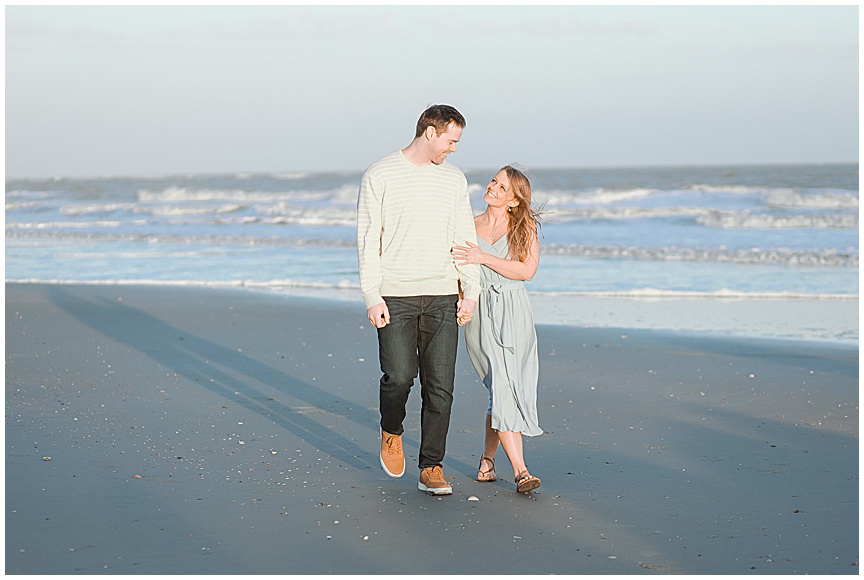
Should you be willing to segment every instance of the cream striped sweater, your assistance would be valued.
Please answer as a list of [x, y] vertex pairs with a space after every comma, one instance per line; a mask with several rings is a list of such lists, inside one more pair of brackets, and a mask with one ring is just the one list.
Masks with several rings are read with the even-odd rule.
[[479, 270], [477, 265], [456, 266], [450, 250], [455, 245], [465, 246], [467, 241], [477, 242], [465, 176], [458, 168], [446, 162], [440, 165], [415, 166], [399, 150], [370, 165], [362, 177], [357, 206], [357, 237], [360, 285], [367, 308], [383, 302], [382, 296], [408, 296], [457, 294], [460, 279], [465, 297], [477, 300], [479, 296]]

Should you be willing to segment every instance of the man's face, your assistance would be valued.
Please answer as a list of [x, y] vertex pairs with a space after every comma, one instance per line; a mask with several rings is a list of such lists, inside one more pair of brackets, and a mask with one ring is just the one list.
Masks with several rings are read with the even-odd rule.
[[430, 161], [434, 164], [441, 164], [450, 153], [457, 151], [456, 145], [462, 136], [463, 128], [453, 123], [449, 123], [446, 131], [438, 135], [433, 136], [430, 141]]

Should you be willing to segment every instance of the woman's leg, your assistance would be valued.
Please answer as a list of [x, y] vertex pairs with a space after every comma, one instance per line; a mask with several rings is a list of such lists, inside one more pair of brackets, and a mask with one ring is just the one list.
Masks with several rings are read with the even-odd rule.
[[498, 431], [497, 435], [514, 471], [514, 478], [527, 469], [524, 461], [523, 454], [522, 435], [520, 432], [506, 431]]
[[[486, 414], [485, 426], [484, 449], [484, 457], [494, 460], [495, 454], [500, 443], [498, 432], [491, 428], [491, 415]], [[482, 461], [481, 464], [481, 469], [492, 469], [495, 465], [488, 462]], [[486, 465], [482, 465], [482, 463], [486, 463]]]

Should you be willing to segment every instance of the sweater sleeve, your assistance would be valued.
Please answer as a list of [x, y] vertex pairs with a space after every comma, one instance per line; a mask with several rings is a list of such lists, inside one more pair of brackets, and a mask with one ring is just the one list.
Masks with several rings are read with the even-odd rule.
[[382, 280], [381, 259], [381, 239], [382, 221], [381, 216], [383, 196], [382, 185], [367, 169], [362, 178], [358, 197], [357, 210], [357, 231], [358, 265], [361, 290], [367, 309], [384, 301], [380, 292], [380, 288]]
[[[477, 238], [467, 185], [467, 180], [456, 207], [454, 240], [451, 245], [467, 246], [466, 242], [477, 243]], [[478, 302], [480, 291], [480, 266], [476, 264], [468, 264], [460, 266], [457, 262], [456, 268], [459, 274], [459, 278], [464, 297]]]

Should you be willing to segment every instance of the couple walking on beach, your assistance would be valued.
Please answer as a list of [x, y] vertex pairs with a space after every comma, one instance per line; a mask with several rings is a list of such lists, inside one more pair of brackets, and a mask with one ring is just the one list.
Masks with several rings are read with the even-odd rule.
[[371, 164], [363, 175], [358, 198], [358, 254], [360, 282], [368, 317], [377, 330], [380, 362], [381, 466], [393, 478], [404, 476], [405, 462], [402, 439], [407, 400], [419, 371], [422, 398], [418, 489], [438, 495], [453, 493], [442, 472], [453, 397], [459, 326], [464, 326], [469, 358], [489, 392], [483, 453], [478, 467], [477, 482], [496, 481], [494, 456], [500, 444], [512, 465], [517, 492], [527, 493], [540, 486], [540, 480], [529, 473], [523, 457], [522, 435], [541, 435], [536, 408], [538, 361], [533, 315], [523, 282], [532, 278], [539, 264], [538, 215], [531, 207], [530, 183], [522, 171], [506, 166], [491, 179], [484, 197], [486, 211], [473, 218], [465, 174], [444, 160], [457, 149], [466, 121], [454, 107], [434, 104], [421, 114], [411, 144]]

